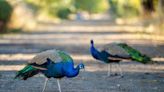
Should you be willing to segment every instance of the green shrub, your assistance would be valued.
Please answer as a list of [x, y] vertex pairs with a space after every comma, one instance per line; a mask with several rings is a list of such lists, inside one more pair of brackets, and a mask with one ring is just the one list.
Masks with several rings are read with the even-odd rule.
[[34, 9], [36, 8], [38, 13], [47, 15], [52, 17], [56, 17], [63, 18], [65, 19], [66, 17], [67, 19], [70, 12], [70, 9], [68, 8], [70, 8], [72, 4], [72, 0], [25, 0], [25, 2], [32, 5]]
[[108, 1], [106, 0], [75, 0], [75, 6], [77, 9], [78, 10], [86, 11], [92, 13], [101, 13], [107, 11], [109, 7], [108, 5]]
[[123, 17], [129, 17], [136, 16], [140, 14], [141, 6], [141, 0], [109, 0], [109, 3], [111, 7], [111, 11], [113, 11], [112, 14], [113, 12], [116, 16]]
[[0, 0], [0, 32], [4, 32], [6, 29], [8, 21], [9, 22], [12, 12], [12, 10], [13, 10], [11, 5], [6, 1], [4, 0]]
[[58, 10], [57, 15], [58, 17], [64, 19], [68, 19], [68, 17], [71, 12], [72, 11], [68, 8], [62, 8]]

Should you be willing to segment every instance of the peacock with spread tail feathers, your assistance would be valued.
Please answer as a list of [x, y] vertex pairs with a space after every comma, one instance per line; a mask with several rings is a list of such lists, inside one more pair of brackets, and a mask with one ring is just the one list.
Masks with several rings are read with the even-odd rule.
[[80, 69], [84, 69], [84, 65], [83, 63], [79, 64], [76, 68], [74, 68], [74, 64], [73, 60], [69, 54], [63, 51], [52, 49], [54, 50], [49, 50], [42, 52], [38, 54], [30, 61], [29, 62], [22, 70], [18, 71], [15, 77], [16, 78], [20, 79], [25, 80], [39, 73], [40, 73], [44, 74], [46, 78], [42, 92], [44, 92], [47, 84], [48, 79], [54, 77], [52, 78], [56, 78], [57, 80], [59, 91], [60, 92], [61, 92], [61, 90], [59, 80], [60, 79], [64, 77], [70, 78], [75, 77], [79, 74]]
[[[105, 46], [104, 46], [103, 50], [99, 51], [96, 47], [95, 49], [94, 42], [92, 39], [90, 42], [91, 43], [90, 50], [91, 55], [96, 59], [100, 61], [104, 62], [108, 64], [108, 71], [107, 75], [110, 76], [111, 74], [111, 63], [117, 63], [118, 65], [118, 66], [121, 76], [123, 76], [121, 67], [120, 66], [119, 62], [123, 60], [130, 60], [139, 62], [144, 64], [151, 63], [152, 63], [152, 62], [151, 58], [146, 55], [143, 54], [137, 50], [133, 48], [125, 43], [112, 43]], [[111, 52], [114, 51], [111, 49], [115, 49], [115, 52]], [[109, 53], [108, 51], [109, 48]]]

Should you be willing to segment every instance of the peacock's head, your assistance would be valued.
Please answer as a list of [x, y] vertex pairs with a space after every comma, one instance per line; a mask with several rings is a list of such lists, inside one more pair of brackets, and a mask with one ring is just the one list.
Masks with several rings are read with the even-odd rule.
[[92, 40], [89, 41], [91, 42], [89, 43], [94, 44], [94, 41]]
[[85, 65], [82, 63], [81, 62], [78, 66], [79, 69], [85, 69]]

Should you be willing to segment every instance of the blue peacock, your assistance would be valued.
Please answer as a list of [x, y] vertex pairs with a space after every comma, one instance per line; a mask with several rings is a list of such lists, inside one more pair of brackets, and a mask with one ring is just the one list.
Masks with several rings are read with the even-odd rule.
[[53, 78], [52, 77], [57, 79], [58, 86], [59, 90], [59, 92], [61, 92], [61, 89], [59, 79], [63, 78], [64, 77], [70, 78], [75, 77], [79, 74], [80, 69], [84, 69], [84, 65], [85, 64], [81, 63], [75, 68], [74, 69], [74, 64], [73, 60], [69, 54], [63, 51], [52, 49], [54, 50], [49, 50], [42, 52], [38, 54], [30, 61], [29, 62], [24, 68], [17, 72], [16, 76], [14, 77], [20, 79], [25, 80], [39, 73], [40, 73], [44, 74], [46, 78], [45, 81], [42, 92], [44, 92], [49, 78]]
[[[125, 43], [112, 43], [109, 45], [107, 45], [107, 48], [102, 48], [104, 49], [100, 51], [96, 48], [95, 49], [94, 42], [93, 40], [90, 41], [91, 45], [90, 48], [90, 52], [93, 57], [94, 58], [100, 61], [104, 62], [108, 64], [108, 71], [107, 76], [111, 76], [111, 63], [117, 63], [120, 73], [121, 76], [123, 76], [121, 67], [119, 62], [123, 60], [130, 60], [139, 62], [144, 64], [151, 63], [152, 63], [152, 62], [151, 58], [146, 55], [143, 54], [137, 50], [133, 48]], [[111, 51], [111, 48], [109, 48], [114, 46], [114, 47], [118, 47], [114, 50], [118, 51], [118, 53], [110, 53], [106, 51], [108, 50], [106, 49], [110, 49]], [[119, 52], [122, 52], [124, 53], [119, 53]]]

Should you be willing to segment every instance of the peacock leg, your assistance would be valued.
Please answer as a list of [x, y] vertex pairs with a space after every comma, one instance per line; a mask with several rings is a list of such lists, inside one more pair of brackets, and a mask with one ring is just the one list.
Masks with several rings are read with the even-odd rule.
[[85, 66], [84, 68], [84, 72], [86, 72]]
[[61, 92], [61, 89], [59, 79], [57, 79], [58, 86], [59, 92]]
[[113, 66], [109, 63], [107, 67], [107, 70], [108, 68], [107, 76], [111, 76], [111, 66]]
[[117, 64], [121, 77], [123, 77], [122, 69], [120, 63]]
[[50, 79], [46, 78], [45, 81], [44, 86], [42, 92], [44, 92], [48, 81]]

